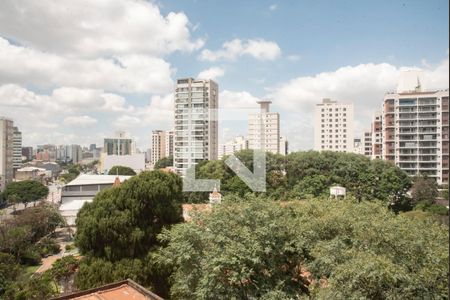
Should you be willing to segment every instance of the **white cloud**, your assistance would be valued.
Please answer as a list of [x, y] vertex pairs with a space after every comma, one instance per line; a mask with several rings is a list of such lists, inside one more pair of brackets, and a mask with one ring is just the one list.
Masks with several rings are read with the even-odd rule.
[[[102, 90], [84, 89], [69, 87], [62, 87], [54, 90], [47, 94], [39, 94], [14, 84], [0, 85], [0, 114], [12, 118], [23, 132], [24, 144], [53, 143], [62, 143], [68, 140], [79, 143], [86, 140], [86, 136], [94, 137], [98, 142], [98, 135], [92, 135], [93, 132], [98, 132], [103, 130], [137, 128], [144, 128], [148, 130], [149, 126], [165, 128], [171, 128], [173, 124], [173, 97], [171, 93], [164, 96], [153, 96], [149, 104], [137, 107], [128, 104], [125, 98], [113, 93], [106, 93]], [[59, 133], [51, 136], [48, 130]], [[62, 137], [65, 133], [72, 138]], [[56, 139], [47, 139], [49, 136]]]
[[0, 37], [0, 84], [13, 82], [23, 84], [32, 84], [42, 87], [67, 86], [100, 89], [122, 92], [151, 92], [155, 93], [166, 92], [172, 89], [171, 71], [170, 64], [159, 58], [140, 55], [127, 55], [106, 59], [101, 58], [95, 59], [84, 59], [68, 58], [19, 46], [13, 45], [6, 40]]
[[89, 116], [85, 115], [81, 116], [72, 116], [64, 118], [64, 121], [63, 121], [66, 126], [71, 126], [88, 127], [97, 124], [98, 120]]
[[278, 5], [277, 4], [273, 4], [269, 6], [269, 8], [271, 11], [275, 11], [278, 7]]
[[[271, 88], [267, 97], [273, 100], [275, 109], [280, 110], [282, 121], [286, 121], [285, 127], [293, 149], [308, 149], [313, 147], [313, 130], [311, 117], [315, 104], [320, 102], [323, 98], [331, 98], [346, 103], [354, 103], [356, 131], [357, 135], [370, 126], [370, 121], [374, 113], [381, 110], [382, 100], [385, 93], [389, 91], [394, 91], [399, 80], [400, 73], [405, 70], [420, 68], [415, 67], [399, 67], [386, 63], [375, 64], [369, 63], [352, 66], [346, 66], [333, 71], [320, 73], [313, 76], [298, 77]], [[427, 89], [449, 88], [449, 62], [448, 58], [432, 68], [422, 69], [424, 76], [421, 84]]]
[[236, 109], [243, 108], [254, 108], [258, 107], [257, 101], [261, 100], [246, 91], [238, 91], [238, 92], [226, 90], [220, 92], [219, 99], [219, 106], [222, 110], [222, 108]]
[[29, 0], [7, 0], [0, 2], [0, 35], [12, 38], [22, 44], [34, 47], [49, 52], [87, 57], [119, 55], [134, 53], [159, 56], [176, 51], [191, 51], [202, 47], [204, 42], [200, 39], [193, 40], [190, 35], [189, 20], [185, 14], [171, 12], [166, 16], [162, 15], [157, 5], [149, 1], [134, 0], [99, 1], [79, 0], [75, 1]]
[[223, 68], [217, 67], [212, 67], [210, 68], [202, 71], [198, 74], [197, 78], [208, 79], [218, 79], [216, 78], [221, 77], [225, 74], [225, 70]]
[[221, 50], [213, 51], [208, 49], [204, 49], [201, 53], [199, 58], [206, 61], [229, 60], [234, 60], [241, 56], [246, 55], [251, 56], [259, 60], [274, 60], [281, 55], [281, 50], [277, 43], [271, 41], [267, 41], [263, 39], [251, 39], [243, 41], [239, 39], [234, 39], [224, 43]]

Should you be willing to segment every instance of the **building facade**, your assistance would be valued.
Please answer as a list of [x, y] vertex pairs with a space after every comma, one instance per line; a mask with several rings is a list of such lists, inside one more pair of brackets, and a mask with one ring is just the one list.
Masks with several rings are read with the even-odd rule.
[[354, 142], [354, 127], [353, 104], [342, 104], [329, 99], [323, 99], [322, 103], [316, 105], [315, 111], [314, 140], [314, 149], [317, 151], [322, 151], [353, 152]]
[[34, 155], [33, 154], [33, 147], [22, 147], [22, 156], [26, 158], [26, 160], [32, 160]]
[[371, 146], [370, 157], [373, 159], [381, 159], [382, 155], [382, 115], [378, 113], [374, 115], [371, 126]]
[[152, 149], [151, 153], [152, 157], [151, 161], [153, 165], [159, 160], [166, 157], [173, 156], [174, 144], [174, 132], [172, 131], [154, 130], [152, 133]]
[[411, 176], [422, 174], [436, 179], [439, 184], [448, 184], [449, 170], [449, 90], [422, 91], [419, 83], [415, 91], [409, 91], [393, 93], [388, 93], [384, 96], [382, 119], [382, 158], [393, 162]]
[[6, 185], [12, 182], [14, 176], [13, 161], [14, 152], [13, 141], [14, 136], [13, 121], [4, 117], [0, 117], [0, 193], [5, 189]]
[[23, 166], [22, 161], [22, 134], [19, 130], [18, 127], [13, 127], [13, 167], [14, 171], [21, 168]]
[[362, 145], [363, 143], [363, 152], [362, 154], [370, 158], [372, 157], [372, 152], [373, 148], [372, 143], [373, 142], [372, 135], [372, 131], [365, 131], [363, 134]]
[[104, 138], [104, 145], [103, 152], [107, 155], [131, 155], [135, 153], [135, 144], [133, 139], [124, 131], [117, 132], [115, 137], [109, 138]]
[[192, 78], [186, 78], [184, 79], [178, 79], [175, 91], [175, 119], [174, 142], [174, 166], [176, 171], [181, 175], [185, 175], [187, 169], [204, 160], [213, 160], [218, 158], [218, 115], [219, 93], [217, 83], [211, 80], [196, 80]]
[[83, 153], [82, 149], [80, 145], [72, 144], [74, 145], [61, 145], [58, 147], [57, 154], [57, 160], [62, 162], [69, 163], [78, 164], [82, 162], [83, 158]]
[[274, 112], [270, 112], [270, 107], [271, 101], [257, 101], [261, 108], [259, 113], [249, 115], [248, 131], [249, 149], [260, 150], [267, 152], [280, 153], [280, 118], [279, 113]]
[[232, 140], [220, 145], [219, 146], [219, 151], [218, 158], [220, 159], [225, 156], [233, 154], [236, 152], [243, 150], [249, 149], [249, 143], [248, 139], [243, 136], [238, 136]]

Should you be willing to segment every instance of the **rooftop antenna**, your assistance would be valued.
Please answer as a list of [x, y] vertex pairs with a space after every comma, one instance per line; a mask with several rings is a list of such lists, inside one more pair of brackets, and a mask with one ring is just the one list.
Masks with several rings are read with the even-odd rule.
[[416, 85], [415, 90], [416, 92], [420, 92], [421, 90], [421, 85], [419, 76], [417, 76], [417, 87]]

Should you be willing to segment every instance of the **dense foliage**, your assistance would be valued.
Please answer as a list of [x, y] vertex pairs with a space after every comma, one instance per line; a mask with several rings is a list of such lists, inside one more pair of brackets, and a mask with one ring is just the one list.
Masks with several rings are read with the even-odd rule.
[[421, 204], [429, 205], [433, 204], [435, 200], [438, 196], [438, 186], [435, 179], [422, 176], [418, 176], [414, 178], [414, 182], [411, 191], [412, 200], [414, 205]]
[[53, 288], [45, 276], [35, 276], [30, 279], [26, 270], [28, 266], [36, 266], [41, 262], [41, 258], [50, 254], [58, 253], [60, 249], [59, 245], [52, 239], [46, 236], [52, 233], [59, 225], [63, 224], [64, 220], [52, 205], [41, 204], [35, 207], [31, 207], [18, 212], [14, 217], [7, 218], [0, 223], [0, 299], [46, 299], [53, 294]]
[[117, 175], [132, 176], [136, 175], [136, 173], [132, 168], [125, 166], [114, 166], [109, 170], [108, 174], [111, 175]]
[[159, 160], [155, 163], [154, 168], [155, 170], [164, 168], [168, 167], [173, 166], [173, 156], [167, 156], [169, 157], [165, 157]]
[[103, 191], [97, 195], [92, 203], [85, 204], [78, 214], [76, 222], [77, 228], [76, 243], [82, 253], [85, 257], [75, 278], [76, 285], [80, 288], [88, 288], [128, 278], [132, 278], [163, 296], [167, 293], [167, 275], [162, 276], [165, 270], [153, 268], [148, 256], [158, 245], [157, 236], [163, 228], [182, 221], [181, 210], [182, 189], [180, 176], [160, 171], [151, 172], [143, 172], [120, 185]]
[[181, 221], [181, 178], [176, 175], [159, 171], [143, 172], [139, 175], [129, 179], [119, 186], [104, 190], [97, 195], [92, 203], [86, 203], [79, 212], [76, 221], [77, 230], [76, 243], [83, 254], [104, 258], [113, 261], [125, 258], [133, 258], [145, 255], [150, 248], [156, 244], [156, 236], [164, 226]]
[[[342, 153], [325, 151], [321, 152], [309, 151], [307, 152], [295, 152], [285, 156], [267, 153], [266, 162], [267, 173], [266, 177], [267, 187], [266, 196], [277, 200], [302, 199], [329, 195], [330, 186], [337, 184], [346, 188], [348, 194], [356, 197], [359, 201], [378, 199], [383, 200], [387, 203], [396, 204], [404, 202], [407, 190], [411, 187], [411, 181], [407, 174], [390, 162], [379, 160], [371, 160], [364, 156], [350, 153]], [[251, 191], [245, 184], [225, 163], [226, 157], [221, 160], [200, 162], [196, 167], [196, 178], [221, 179], [221, 192], [225, 194], [232, 193], [242, 196]], [[253, 171], [253, 150], [244, 150], [235, 154], [249, 169]], [[207, 193], [190, 193], [187, 201], [192, 202], [203, 202], [207, 200]]]
[[4, 196], [9, 202], [14, 203], [24, 203], [26, 207], [28, 202], [36, 201], [43, 198], [47, 196], [49, 192], [48, 187], [37, 181], [31, 180], [26, 180], [24, 181], [12, 182], [7, 185], [4, 192]]
[[214, 208], [212, 212], [196, 216], [192, 222], [176, 225], [160, 234], [160, 239], [166, 245], [155, 258], [161, 265], [173, 268], [171, 294], [173, 299], [295, 299], [308, 294], [314, 299], [413, 299], [446, 298], [448, 281], [448, 228], [426, 220], [422, 221], [394, 214], [378, 202], [367, 202], [316, 200], [282, 203], [258, 199], [248, 199], [242, 202], [225, 203]]

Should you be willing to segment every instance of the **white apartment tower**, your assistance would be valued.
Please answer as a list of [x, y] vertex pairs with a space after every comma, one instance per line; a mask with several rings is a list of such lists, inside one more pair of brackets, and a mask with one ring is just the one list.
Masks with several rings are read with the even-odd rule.
[[220, 160], [223, 156], [234, 154], [234, 153], [242, 150], [249, 149], [249, 143], [248, 139], [243, 136], [237, 136], [237, 137], [230, 141], [223, 144], [219, 145], [219, 152], [218, 156]]
[[271, 101], [259, 101], [257, 102], [260, 106], [260, 111], [261, 112], [249, 115], [249, 125], [248, 129], [249, 149], [259, 150], [263, 150], [267, 152], [280, 153], [280, 118], [279, 113], [274, 112], [270, 112], [270, 107]]
[[179, 174], [185, 175], [187, 169], [204, 160], [213, 160], [218, 158], [218, 111], [219, 95], [217, 83], [212, 80], [205, 80], [188, 78], [178, 79], [175, 91], [175, 123], [174, 138], [175, 142], [174, 147], [174, 166]]
[[14, 149], [13, 142], [14, 136], [13, 121], [4, 117], [0, 117], [0, 192], [2, 192], [8, 183], [12, 182], [13, 178], [13, 165]]
[[324, 151], [326, 150], [340, 152], [353, 152], [354, 142], [354, 125], [353, 104], [342, 104], [329, 99], [323, 99], [322, 103], [316, 105], [315, 111], [314, 140], [314, 149], [317, 151]]
[[438, 184], [448, 184], [449, 172], [449, 90], [422, 91], [419, 81], [415, 90], [398, 91], [394, 93], [387, 93], [384, 98], [382, 118], [382, 158], [393, 162], [411, 176], [422, 174], [436, 179]]

